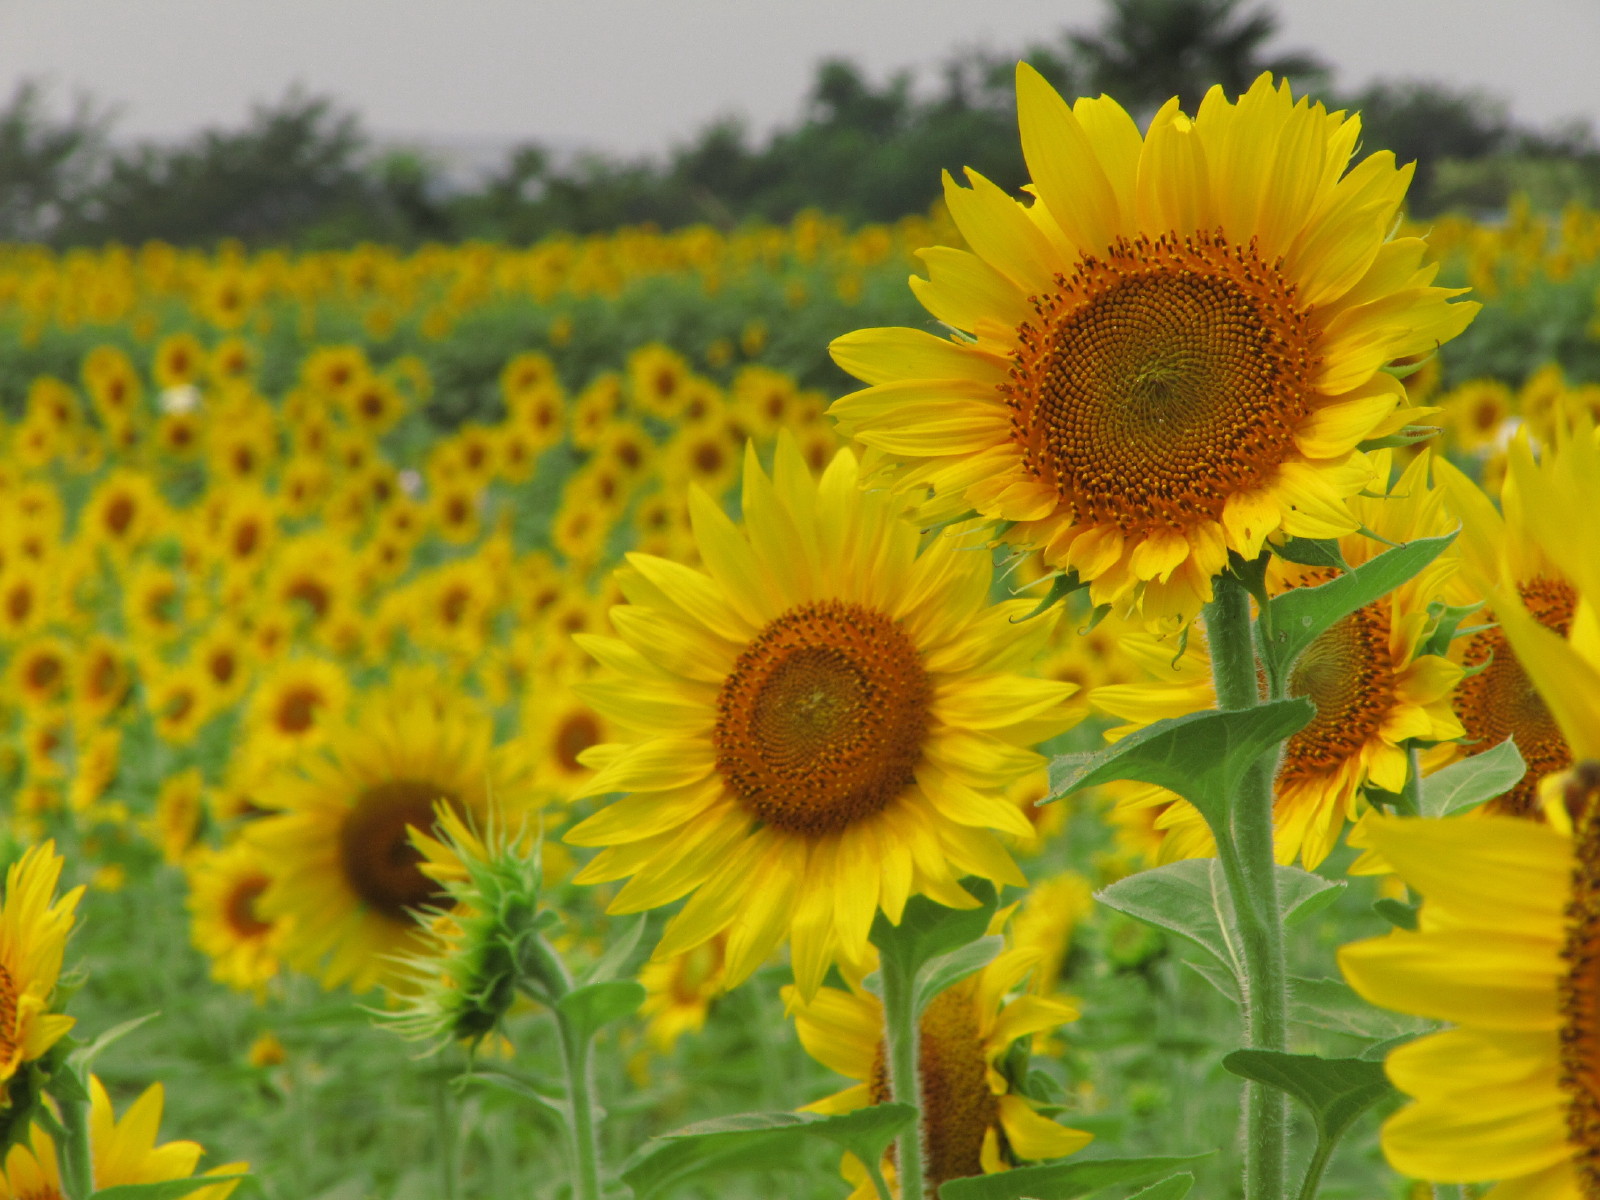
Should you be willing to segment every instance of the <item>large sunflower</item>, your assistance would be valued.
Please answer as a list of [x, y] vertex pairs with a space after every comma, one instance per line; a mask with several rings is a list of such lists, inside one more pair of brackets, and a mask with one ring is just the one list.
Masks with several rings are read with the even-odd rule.
[[1022, 204], [973, 171], [969, 190], [946, 178], [946, 204], [973, 253], [939, 246], [921, 252], [930, 276], [911, 283], [924, 307], [954, 331], [947, 339], [909, 329], [862, 329], [832, 343], [835, 361], [871, 386], [837, 401], [832, 410], [845, 432], [906, 462], [903, 483], [929, 493], [924, 518], [947, 519], [974, 510], [1090, 584], [1094, 602], [1136, 605], [1148, 620], [1183, 620], [1199, 609], [1232, 550], [1252, 559], [1272, 533], [1334, 538], [1357, 529], [1345, 503], [1372, 475], [1358, 444], [1400, 424], [1403, 387], [1379, 368], [1402, 357], [1426, 353], [1463, 330], [1478, 306], [1446, 303], [1455, 292], [1434, 286], [1422, 239], [1389, 237], [1412, 171], [1380, 151], [1348, 170], [1359, 136], [1359, 120], [1301, 101], [1263, 75], [1235, 105], [1213, 87], [1192, 120], [1169, 100], [1142, 136], [1125, 111], [1106, 96], [1067, 105], [1033, 69], [1018, 65], [1018, 116], [1034, 199]]
[[705, 572], [637, 553], [617, 578], [630, 603], [610, 612], [620, 638], [580, 635], [606, 669], [597, 681], [577, 688], [628, 740], [594, 747], [581, 760], [598, 771], [574, 797], [632, 792], [568, 832], [569, 843], [607, 847], [577, 877], [587, 884], [632, 877], [609, 907], [612, 913], [641, 911], [694, 894], [668, 927], [657, 955], [670, 958], [728, 929], [726, 976], [729, 987], [743, 980], [788, 934], [800, 992], [813, 996], [831, 962], [863, 965], [876, 912], [898, 922], [908, 896], [919, 892], [954, 907], [973, 903], [956, 881], [969, 873], [1020, 886], [1024, 880], [992, 830], [1028, 835], [1028, 821], [1001, 793], [1043, 762], [1029, 746], [1073, 724], [1072, 685], [1012, 674], [1035, 657], [1049, 633], [1046, 621], [1014, 623], [1030, 600], [987, 607], [990, 559], [947, 536], [923, 541], [887, 492], [860, 490], [855, 456], [842, 450], [816, 481], [788, 435], [780, 440], [772, 478], [747, 450], [741, 530], [698, 488], [690, 501]]
[[[1302, 652], [1288, 677], [1289, 694], [1311, 698], [1317, 712], [1310, 723], [1287, 740], [1275, 780], [1274, 819], [1276, 856], [1285, 863], [1299, 859], [1312, 870], [1328, 855], [1348, 819], [1355, 818], [1363, 786], [1399, 792], [1408, 780], [1407, 740], [1443, 743], [1463, 736], [1449, 703], [1452, 691], [1463, 675], [1460, 667], [1444, 657], [1422, 652], [1434, 620], [1429, 609], [1440, 597], [1457, 563], [1443, 556], [1412, 579], [1334, 625]], [[1089, 697], [1093, 704], [1134, 724], [1111, 732], [1116, 737], [1151, 722], [1215, 706], [1206, 642], [1194, 635], [1181, 655], [1172, 640], [1134, 633], [1123, 644], [1159, 682], [1098, 688]], [[1353, 498], [1348, 505], [1357, 519], [1387, 541], [1397, 543], [1447, 532], [1451, 522], [1442, 509], [1442, 493], [1427, 486], [1428, 456], [1420, 456], [1382, 493]], [[1162, 788], [1142, 787], [1127, 790], [1119, 801], [1125, 807], [1165, 806], [1155, 826], [1167, 832], [1160, 851], [1163, 861], [1216, 853], [1210, 831], [1194, 807]], [[1325, 583], [1334, 572], [1275, 561], [1267, 582], [1273, 592]], [[1387, 547], [1362, 534], [1340, 539], [1341, 553], [1352, 567], [1360, 566]], [[1388, 477], [1387, 453], [1375, 457], [1380, 476]]]
[[[1009, 949], [979, 972], [937, 996], [922, 1014], [919, 1030], [921, 1102], [930, 1191], [948, 1180], [1002, 1171], [1019, 1161], [1051, 1159], [1075, 1153], [1091, 1140], [1091, 1134], [1065, 1127], [1040, 1114], [999, 1068], [1013, 1043], [1077, 1019], [1077, 1010], [1064, 1000], [1032, 994], [1010, 995], [1040, 962], [1037, 953]], [[786, 988], [786, 998], [794, 1009], [800, 1041], [813, 1058], [857, 1084], [805, 1107], [817, 1113], [844, 1113], [890, 1100], [882, 1002], [868, 991], [824, 987], [807, 1003]], [[869, 1200], [877, 1193], [855, 1156], [845, 1155], [844, 1175], [857, 1186], [850, 1200]]]
[[272, 879], [255, 902], [254, 916], [267, 921], [289, 918], [281, 948], [287, 962], [318, 974], [328, 988], [347, 982], [358, 992], [393, 978], [393, 956], [419, 948], [416, 911], [445, 901], [443, 887], [423, 872], [409, 831], [435, 829], [435, 803], [442, 800], [479, 820], [486, 819], [491, 801], [514, 822], [523, 800], [522, 775], [505, 748], [494, 749], [491, 723], [450, 696], [392, 692], [372, 698], [358, 721], [334, 729], [326, 752], [284, 771], [254, 794], [255, 803], [278, 814], [251, 826], [246, 835]]

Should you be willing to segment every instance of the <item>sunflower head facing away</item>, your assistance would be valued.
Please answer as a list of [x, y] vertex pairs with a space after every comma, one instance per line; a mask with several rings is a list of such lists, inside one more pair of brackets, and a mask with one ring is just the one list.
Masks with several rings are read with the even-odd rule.
[[870, 386], [838, 401], [832, 410], [844, 432], [902, 462], [902, 484], [924, 500], [924, 518], [946, 519], [970, 512], [1007, 525], [1007, 539], [1041, 548], [1047, 562], [1088, 582], [1094, 601], [1138, 609], [1151, 623], [1180, 623], [1199, 609], [1232, 550], [1253, 559], [1272, 533], [1334, 538], [1358, 528], [1345, 503], [1372, 475], [1358, 444], [1399, 427], [1404, 388], [1380, 368], [1399, 358], [1428, 353], [1466, 327], [1477, 305], [1447, 302], [1456, 292], [1435, 287], [1421, 238], [1389, 236], [1412, 172], [1381, 151], [1351, 167], [1360, 121], [1309, 103], [1263, 76], [1235, 103], [1214, 87], [1191, 119], [1170, 100], [1142, 135], [1124, 110], [1106, 96], [1068, 104], [1024, 64], [1016, 77], [1022, 146], [1033, 181], [1025, 204], [969, 169], [970, 189], [946, 178], [946, 203], [971, 252], [936, 246], [921, 252], [929, 277], [911, 282], [925, 308], [954, 332], [947, 339], [908, 329], [863, 329], [833, 342], [834, 360]]
[[1072, 685], [1021, 676], [1050, 632], [1044, 621], [1013, 623], [1031, 601], [989, 606], [990, 556], [950, 536], [924, 540], [887, 491], [862, 491], [855, 457], [843, 450], [815, 480], [792, 437], [780, 441], [773, 476], [746, 454], [741, 530], [698, 488], [692, 494], [693, 520], [705, 571], [636, 553], [618, 579], [630, 603], [611, 610], [618, 637], [580, 637], [604, 668], [596, 681], [577, 688], [623, 739], [593, 747], [580, 760], [597, 771], [575, 797], [631, 792], [567, 833], [572, 844], [606, 847], [577, 878], [592, 883], [631, 877], [609, 911], [634, 912], [693, 896], [669, 926], [657, 954], [667, 959], [727, 930], [726, 984], [734, 987], [787, 936], [801, 992], [813, 995], [830, 963], [862, 964], [877, 911], [896, 922], [912, 893], [960, 908], [975, 904], [956, 882], [969, 873], [1003, 883], [1023, 882], [996, 832], [1027, 836], [1030, 825], [1002, 791], [1044, 761], [1029, 747], [1073, 724]]

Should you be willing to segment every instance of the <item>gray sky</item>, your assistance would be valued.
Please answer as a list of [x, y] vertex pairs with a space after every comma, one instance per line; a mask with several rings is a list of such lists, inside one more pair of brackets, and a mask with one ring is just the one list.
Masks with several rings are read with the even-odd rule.
[[[369, 129], [382, 135], [493, 144], [528, 138], [626, 153], [657, 151], [722, 113], [741, 112], [761, 131], [794, 117], [817, 59], [833, 53], [851, 56], [876, 74], [900, 67], [930, 67], [952, 48], [976, 44], [1003, 51], [1097, 21], [1101, 0], [588, 0], [0, 0], [0, 93], [27, 76], [51, 80], [58, 105], [80, 88], [121, 109], [120, 136], [172, 138], [204, 127], [238, 125], [253, 101], [277, 99], [292, 82], [334, 95], [361, 112]], [[1420, 76], [1505, 94], [1518, 118], [1538, 125], [1573, 115], [1600, 121], [1600, 0], [1273, 0], [1281, 21], [1280, 49], [1310, 49], [1331, 62], [1346, 86], [1378, 76]]]

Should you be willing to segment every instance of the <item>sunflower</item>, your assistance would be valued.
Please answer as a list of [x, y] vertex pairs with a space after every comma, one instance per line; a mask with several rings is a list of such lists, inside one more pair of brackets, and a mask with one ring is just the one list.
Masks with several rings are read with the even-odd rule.
[[677, 351], [659, 343], [651, 343], [634, 350], [628, 358], [627, 368], [630, 393], [634, 406], [640, 411], [669, 420], [676, 418], [681, 412], [692, 375], [689, 364]]
[[492, 723], [445, 692], [397, 688], [370, 698], [356, 720], [332, 733], [326, 753], [304, 759], [296, 770], [284, 770], [254, 796], [257, 804], [278, 814], [252, 825], [245, 835], [273, 876], [258, 905], [265, 919], [290, 918], [282, 952], [291, 965], [318, 974], [327, 988], [346, 983], [361, 992], [393, 976], [392, 955], [419, 949], [415, 910], [438, 904], [444, 893], [418, 866], [421, 857], [408, 836], [413, 827], [425, 833], [435, 828], [434, 804], [441, 800], [481, 821], [492, 798], [506, 818], [514, 821], [524, 802], [522, 772], [507, 748], [494, 749]]
[[540, 687], [525, 690], [522, 707], [524, 734], [538, 785], [564, 799], [595, 773], [581, 761], [592, 747], [606, 742], [618, 732], [596, 708], [582, 699], [573, 689], [574, 681], [560, 674], [542, 677]]
[[973, 253], [941, 247], [921, 251], [930, 278], [912, 280], [923, 306], [958, 333], [948, 339], [909, 329], [871, 329], [848, 334], [831, 345], [836, 363], [870, 385], [832, 406], [843, 432], [908, 463], [902, 483], [927, 497], [924, 520], [948, 520], [974, 510], [1090, 585], [1093, 602], [1137, 608], [1149, 622], [1178, 623], [1197, 611], [1232, 551], [1253, 559], [1272, 533], [1335, 538], [1358, 528], [1345, 503], [1372, 477], [1358, 444], [1404, 423], [1402, 385], [1379, 368], [1396, 359], [1429, 351], [1463, 330], [1478, 306], [1446, 303], [1455, 292], [1434, 287], [1421, 238], [1389, 236], [1411, 174], [1384, 151], [1348, 170], [1360, 122], [1293, 97], [1264, 74], [1235, 105], [1213, 87], [1192, 120], [1169, 100], [1142, 137], [1127, 113], [1106, 96], [1067, 105], [1032, 68], [1018, 66], [1018, 119], [1036, 201], [1022, 204], [973, 171], [969, 190], [946, 178], [946, 204]]
[[792, 438], [783, 436], [771, 478], [747, 449], [741, 530], [698, 488], [690, 496], [705, 572], [635, 553], [616, 579], [630, 603], [610, 610], [619, 638], [579, 635], [578, 641], [606, 667], [597, 681], [576, 688], [627, 740], [591, 748], [580, 761], [598, 771], [573, 797], [631, 792], [567, 833], [571, 844], [607, 847], [576, 877], [587, 884], [632, 877], [610, 905], [613, 913], [637, 912], [694, 894], [668, 927], [656, 954], [669, 958], [728, 930], [727, 985], [736, 986], [788, 935], [801, 994], [814, 996], [830, 963], [863, 964], [876, 911], [898, 922], [907, 896], [918, 892], [958, 908], [973, 904], [956, 880], [973, 873], [1003, 884], [1024, 882], [994, 831], [1026, 835], [1029, 823], [1000, 793], [1044, 761], [1028, 747], [1070, 726], [1080, 714], [1067, 706], [1073, 687], [1010, 673], [1032, 660], [1049, 632], [1048, 621], [1014, 623], [1029, 601], [985, 606], [992, 572], [986, 555], [963, 549], [952, 536], [922, 541], [888, 493], [861, 490], [855, 456], [840, 451], [819, 482], [810, 475]]
[[84, 507], [80, 522], [80, 531], [108, 549], [118, 561], [125, 561], [160, 529], [165, 506], [152, 480], [140, 472], [119, 468], [110, 473], [96, 488]]
[[[1440, 598], [1457, 564], [1445, 556], [1396, 589], [1335, 624], [1300, 654], [1289, 676], [1288, 693], [1310, 698], [1317, 709], [1311, 722], [1287, 740], [1275, 780], [1274, 820], [1277, 857], [1286, 864], [1298, 858], [1312, 870], [1328, 855], [1348, 819], [1356, 817], [1364, 786], [1399, 793], [1408, 779], [1407, 741], [1439, 743], [1462, 737], [1463, 731], [1451, 708], [1451, 693], [1462, 677], [1462, 668], [1443, 656], [1421, 652], [1435, 621], [1429, 608]], [[1196, 630], [1181, 654], [1171, 640], [1135, 633], [1123, 644], [1161, 683], [1103, 687], [1090, 694], [1091, 703], [1134, 724], [1112, 732], [1118, 737], [1144, 724], [1216, 706], [1207, 648]], [[1427, 487], [1429, 456], [1420, 456], [1382, 493], [1351, 499], [1349, 509], [1364, 525], [1392, 544], [1445, 533], [1453, 523], [1443, 510], [1443, 492]], [[1141, 787], [1125, 791], [1121, 803], [1132, 806], [1168, 805], [1155, 824], [1168, 833], [1162, 860], [1215, 854], [1211, 833], [1195, 809], [1161, 788]], [[1273, 592], [1328, 582], [1334, 572], [1274, 560], [1267, 583]], [[1340, 550], [1352, 568], [1371, 560], [1385, 545], [1359, 533], [1340, 539]], [[1381, 476], [1389, 473], [1388, 455], [1374, 456]]]
[[1456, 445], [1462, 450], [1476, 452], [1491, 447], [1499, 437], [1511, 413], [1513, 398], [1509, 387], [1499, 380], [1483, 379], [1466, 382], [1449, 393], [1440, 401]]
[[202, 772], [195, 766], [166, 778], [158, 792], [154, 814], [145, 824], [147, 834], [161, 852], [164, 863], [180, 866], [195, 848], [204, 812], [205, 781]]
[[259, 749], [274, 762], [325, 741], [329, 726], [343, 718], [351, 689], [343, 672], [329, 662], [301, 657], [282, 662], [257, 684], [247, 712], [247, 724]]
[[38, 710], [52, 707], [66, 699], [71, 682], [73, 654], [66, 642], [54, 636], [40, 636], [32, 639], [17, 649], [12, 658], [9, 670], [9, 691], [25, 709]]
[[[110, 1189], [126, 1185], [152, 1184], [191, 1177], [204, 1149], [192, 1140], [155, 1144], [165, 1099], [162, 1084], [152, 1084], [117, 1121], [108, 1093], [98, 1077], [90, 1076], [89, 1135], [93, 1182], [95, 1189]], [[6, 1155], [0, 1183], [0, 1200], [58, 1200], [65, 1195], [54, 1140], [41, 1127], [32, 1125], [27, 1144], [15, 1144]], [[192, 1200], [225, 1200], [236, 1189], [236, 1182], [224, 1182], [185, 1193]], [[248, 1169], [248, 1163], [238, 1162], [214, 1167], [207, 1175], [236, 1175]]]
[[198, 379], [206, 361], [206, 353], [201, 343], [192, 333], [180, 332], [166, 336], [157, 346], [151, 372], [158, 387], [168, 389], [192, 384]]
[[[1465, 586], [1457, 602], [1489, 599], [1498, 586], [1514, 589], [1521, 604], [1538, 624], [1565, 639], [1572, 639], [1578, 593], [1566, 568], [1575, 547], [1571, 542], [1542, 546], [1532, 527], [1533, 516], [1522, 494], [1524, 486], [1542, 487], [1541, 478], [1554, 463], [1553, 451], [1545, 468], [1537, 467], [1526, 439], [1518, 437], [1507, 450], [1517, 472], [1502, 486], [1503, 517], [1479, 488], [1449, 463], [1440, 462], [1437, 473], [1453, 513], [1461, 520]], [[1539, 819], [1543, 815], [1536, 789], [1541, 778], [1570, 767], [1573, 756], [1565, 734], [1529, 676], [1499, 617], [1496, 605], [1473, 614], [1471, 624], [1481, 628], [1466, 641], [1461, 657], [1471, 673], [1461, 685], [1454, 703], [1467, 737], [1462, 752], [1469, 757], [1490, 749], [1512, 736], [1528, 768], [1518, 784], [1492, 803], [1491, 811]]]
[[668, 1053], [685, 1033], [697, 1033], [703, 1028], [712, 1005], [725, 991], [724, 969], [726, 946], [726, 935], [719, 935], [671, 959], [656, 959], [644, 964], [639, 973], [639, 981], [646, 991], [646, 998], [638, 1013], [647, 1019], [645, 1034], [652, 1045], [660, 1053]]
[[7, 1086], [23, 1064], [40, 1058], [75, 1025], [73, 1017], [51, 1011], [53, 995], [61, 969], [66, 939], [73, 926], [77, 905], [84, 889], [80, 886], [58, 899], [54, 896], [64, 861], [54, 850], [53, 840], [31, 847], [7, 872], [4, 900], [0, 905], [0, 1088]]
[[405, 399], [397, 386], [390, 380], [377, 376], [372, 376], [362, 380], [342, 397], [342, 402], [347, 418], [352, 425], [371, 436], [381, 436], [394, 426], [405, 413]]
[[166, 742], [175, 746], [189, 745], [202, 727], [216, 712], [210, 701], [211, 691], [203, 669], [191, 662], [177, 667], [160, 669], [148, 683], [146, 701], [156, 733]]
[[272, 879], [258, 851], [243, 838], [221, 850], [203, 850], [191, 859], [187, 869], [192, 941], [211, 961], [211, 978], [237, 990], [263, 994], [268, 983], [278, 975], [286, 919], [268, 919], [256, 910], [258, 902]]
[[[1037, 965], [1037, 955], [1013, 949], [1002, 953], [983, 970], [939, 994], [922, 1013], [919, 1034], [922, 1118], [929, 1191], [950, 1180], [1002, 1171], [1018, 1162], [1057, 1158], [1074, 1153], [1091, 1141], [1091, 1134], [1067, 1128], [1040, 1114], [1000, 1068], [1013, 1042], [1077, 1019], [1077, 1010], [1065, 1001], [1027, 994], [1007, 999]], [[841, 1114], [890, 1100], [882, 1002], [864, 989], [821, 988], [810, 1002], [786, 986], [784, 998], [794, 1012], [800, 1041], [813, 1058], [838, 1073], [859, 1083], [805, 1107], [807, 1111]], [[870, 1200], [877, 1194], [860, 1162], [847, 1153], [842, 1172], [856, 1187], [850, 1200]], [[885, 1159], [885, 1175], [892, 1173], [892, 1163]]]

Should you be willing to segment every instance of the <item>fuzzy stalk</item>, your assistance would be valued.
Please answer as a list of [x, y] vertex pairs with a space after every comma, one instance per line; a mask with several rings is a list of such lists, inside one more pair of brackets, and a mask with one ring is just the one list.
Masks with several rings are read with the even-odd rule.
[[926, 1194], [924, 1181], [926, 1148], [923, 1135], [919, 1057], [919, 1025], [915, 1011], [913, 981], [904, 967], [894, 956], [885, 954], [879, 971], [884, 1012], [891, 1094], [892, 1101], [916, 1107], [917, 1115], [910, 1128], [897, 1138], [896, 1163], [902, 1200], [923, 1200]]

